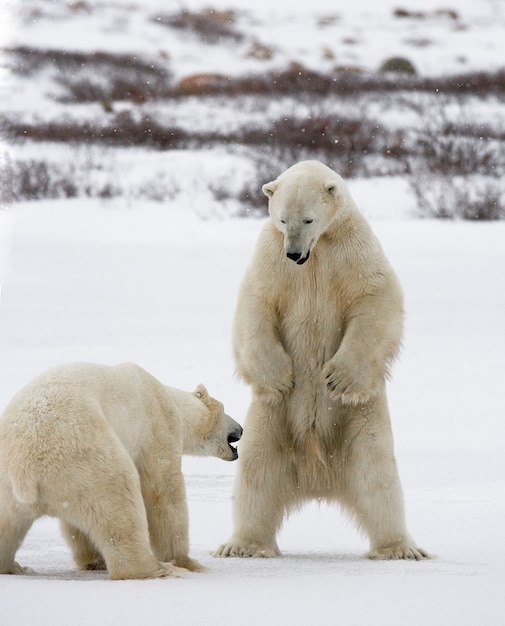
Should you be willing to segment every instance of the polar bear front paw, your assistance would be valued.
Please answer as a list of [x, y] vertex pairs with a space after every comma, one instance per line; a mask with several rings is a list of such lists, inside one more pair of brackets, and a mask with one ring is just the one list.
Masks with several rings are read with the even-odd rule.
[[278, 348], [267, 350], [247, 360], [244, 358], [239, 363], [238, 370], [243, 379], [252, 386], [257, 394], [271, 396], [279, 399], [289, 393], [292, 389], [294, 385], [294, 367], [292, 359], [280, 345]]
[[355, 405], [367, 403], [377, 392], [378, 385], [374, 383], [370, 374], [370, 368], [366, 367], [356, 368], [351, 365], [348, 366], [339, 359], [332, 359], [325, 364], [322, 375], [323, 381], [327, 388], [330, 397], [335, 400], [341, 400], [342, 403]]
[[232, 541], [221, 545], [213, 554], [214, 557], [221, 558], [231, 557], [248, 558], [272, 558], [280, 555], [279, 550], [270, 546], [256, 543], [236, 542]]
[[279, 402], [290, 393], [293, 387], [293, 381], [276, 381], [267, 386], [258, 386], [252, 387], [257, 395], [263, 397], [267, 401], [274, 403]]
[[416, 561], [433, 558], [426, 551], [414, 545], [402, 543], [397, 543], [389, 546], [373, 549], [365, 556], [372, 560], [418, 560]]

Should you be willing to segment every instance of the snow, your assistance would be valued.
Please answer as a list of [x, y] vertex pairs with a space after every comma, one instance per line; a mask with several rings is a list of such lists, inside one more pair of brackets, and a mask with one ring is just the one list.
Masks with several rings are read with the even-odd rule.
[[[240, 2], [196, 0], [168, 3], [161, 0], [122, 2], [91, 0], [84, 2], [48, 2], [44, 0], [14, 0], [0, 7], [0, 114], [14, 124], [60, 124], [127, 127], [123, 119], [153, 120], [166, 127], [194, 132], [232, 134], [251, 125], [264, 126], [285, 118], [324, 115], [369, 119], [408, 136], [424, 120], [415, 112], [418, 105], [429, 110], [435, 106], [432, 94], [408, 93], [402, 90], [381, 97], [375, 94], [310, 98], [305, 94], [266, 98], [247, 96], [136, 101], [113, 101], [111, 111], [100, 102], [72, 102], [71, 85], [87, 80], [93, 84], [117, 80], [117, 70], [83, 66], [66, 67], [35, 53], [21, 73], [13, 66], [20, 59], [7, 49], [19, 47], [44, 51], [120, 53], [168, 70], [171, 85], [194, 74], [217, 73], [232, 77], [286, 70], [296, 64], [334, 77], [338, 69], [349, 68], [373, 75], [388, 56], [403, 56], [411, 60], [422, 77], [496, 70], [503, 66], [504, 3], [494, 0], [461, 0], [455, 7], [430, 0], [419, 5], [416, 0], [372, 2], [368, 0], [344, 6], [332, 0], [321, 0], [295, 8], [286, 0], [272, 3], [265, 0]], [[213, 197], [223, 188], [236, 195], [255, 158], [265, 160], [269, 146], [205, 146], [193, 151], [155, 150], [139, 147], [128, 150], [111, 146], [68, 142], [51, 145], [19, 141], [8, 147], [11, 164], [40, 163], [42, 155], [54, 178], [71, 179], [80, 195], [117, 195], [154, 200], [169, 197], [202, 214], [229, 212], [230, 207]], [[155, 16], [211, 7], [234, 10], [230, 28], [244, 37], [206, 45], [197, 34], [160, 25]], [[498, 137], [505, 122], [504, 106], [499, 96], [477, 94], [463, 98], [466, 120], [492, 128]], [[395, 18], [394, 11], [398, 7], [423, 14], [419, 17]], [[259, 45], [272, 52], [270, 58], [257, 58], [250, 52]], [[402, 166], [398, 159], [382, 162], [383, 173]], [[191, 188], [197, 192], [190, 198], [181, 196], [181, 190]], [[203, 212], [195, 205], [204, 195]], [[216, 182], [214, 190], [208, 188], [211, 175]], [[449, 10], [456, 11], [456, 18], [450, 17]], [[373, 172], [381, 171], [376, 163]]]
[[[362, 66], [369, 70], [376, 70], [385, 57], [402, 55], [411, 58], [422, 74], [502, 67], [502, 37], [505, 15], [502, 3], [496, 0], [459, 0], [450, 4], [436, 0], [389, 0], [343, 3], [332, 0], [316, 0], [295, 6], [291, 0], [270, 1], [194, 0], [167, 3], [162, 0], [150, 0], [124, 3], [95, 0], [72, 3], [13, 0], [11, 25], [5, 36], [10, 46], [29, 45], [58, 49], [109, 50], [123, 53], [142, 50], [147, 54], [160, 55], [171, 60], [177, 77], [194, 72], [215, 72], [233, 75], [249, 70], [260, 71], [271, 66], [284, 66], [292, 60], [322, 71], [337, 65]], [[235, 28], [248, 34], [241, 42], [233, 41], [228, 49], [218, 46], [208, 45], [203, 55], [197, 38], [183, 33], [171, 35], [156, 17], [185, 10], [206, 10], [210, 8], [220, 10], [234, 9]], [[256, 43], [273, 50], [271, 61], [256, 60], [247, 54]], [[422, 17], [394, 18], [393, 11], [398, 8], [422, 13]], [[447, 14], [451, 10], [456, 13], [455, 20]]]
[[[241, 626], [323, 624], [410, 626], [501, 626], [504, 622], [505, 540], [505, 402], [501, 386], [505, 377], [505, 224], [432, 221], [413, 218], [414, 202], [405, 179], [386, 178], [349, 181], [352, 193], [380, 239], [405, 288], [407, 315], [405, 345], [388, 390], [409, 527], [417, 542], [437, 557], [425, 562], [371, 562], [362, 558], [367, 543], [337, 509], [313, 502], [287, 520], [278, 540], [284, 557], [270, 560], [214, 559], [210, 554], [231, 532], [231, 491], [236, 464], [210, 459], [186, 458], [184, 464], [190, 514], [191, 554], [210, 568], [206, 574], [188, 574], [183, 580], [109, 581], [105, 573], [76, 571], [55, 520], [43, 518], [34, 525], [18, 554], [18, 561], [36, 570], [32, 576], [0, 576], [0, 626], [135, 625], [159, 622], [212, 626], [233, 620]], [[40, 201], [0, 208], [0, 411], [21, 387], [49, 366], [79, 360], [106, 363], [134, 360], [168, 384], [190, 390], [202, 381], [236, 420], [244, 422], [250, 391], [234, 378], [230, 330], [238, 287], [264, 219], [234, 219], [238, 207], [218, 203], [208, 190], [208, 181], [217, 180], [224, 187], [248, 178], [251, 165], [242, 155], [224, 150], [157, 153], [133, 149], [114, 152], [107, 164], [107, 150], [93, 146], [71, 151], [77, 170], [100, 157], [127, 187], [149, 171], [153, 185], [175, 166], [179, 188], [162, 204], [128, 192], [119, 200]], [[310, 5], [293, 7], [293, 1], [186, 0], [172, 4], [156, 0], [124, 3], [93, 0], [74, 3], [16, 0], [0, 5], [0, 40], [3, 44], [87, 50], [138, 51], [153, 58], [167, 53], [176, 75], [224, 70], [231, 75], [251, 70], [263, 71], [295, 61], [322, 71], [339, 64], [357, 65], [373, 72], [388, 55], [406, 54], [424, 75], [503, 67], [504, 7], [496, 0], [460, 0], [452, 6], [436, 0], [363, 1], [345, 5], [331, 0], [313, 0]], [[242, 48], [206, 47], [186, 35], [167, 41], [167, 31], [147, 18], [159, 12], [207, 7], [237, 10], [237, 24], [249, 36]], [[34, 84], [11, 77], [8, 68], [0, 68], [1, 109], [21, 116], [58, 117], [66, 109], [47, 91], [50, 81]], [[198, 111], [200, 125], [234, 123], [245, 112], [203, 105]], [[62, 162], [71, 154], [64, 146], [26, 144], [15, 149]], [[247, 46], [255, 42], [274, 46], [276, 53], [268, 63], [244, 59]], [[391, 18], [395, 7], [431, 13], [426, 19], [401, 21]], [[165, 113], [196, 124], [194, 102]], [[434, 13], [441, 8], [457, 10], [457, 23]], [[492, 100], [492, 119], [503, 118], [503, 102]], [[101, 115], [92, 104], [78, 113], [81, 117]], [[376, 103], [381, 116], [387, 105]]]
[[[405, 288], [408, 318], [405, 346], [389, 390], [398, 461], [403, 482], [410, 529], [420, 544], [438, 557], [426, 562], [369, 562], [361, 557], [368, 545], [337, 509], [312, 503], [287, 520], [279, 538], [284, 557], [271, 560], [214, 559], [210, 554], [231, 532], [231, 491], [235, 465], [212, 459], [186, 458], [184, 463], [190, 512], [191, 553], [211, 569], [205, 574], [188, 574], [184, 580], [110, 582], [104, 573], [76, 571], [55, 520], [43, 519], [34, 525], [17, 557], [37, 572], [29, 577], [0, 576], [0, 623], [8, 625], [150, 624], [162, 618], [174, 623], [213, 625], [231, 617], [242, 625], [326, 623], [364, 624], [502, 624], [505, 548], [502, 529], [505, 522], [504, 403], [500, 384], [505, 374], [504, 312], [505, 223], [478, 224], [382, 217], [374, 202], [385, 194], [379, 183], [352, 181], [351, 188], [382, 242]], [[234, 378], [230, 347], [230, 327], [238, 286], [263, 220], [225, 218], [204, 220], [180, 207], [144, 204], [134, 207], [88, 201], [26, 203], [0, 213], [11, 222], [11, 251], [0, 311], [0, 405], [5, 405], [13, 393], [46, 367], [63, 362], [79, 360], [112, 363], [133, 359], [168, 384], [191, 390], [202, 381], [237, 420], [243, 422], [249, 399], [248, 390]], [[401, 199], [402, 185], [388, 180], [388, 194]]]

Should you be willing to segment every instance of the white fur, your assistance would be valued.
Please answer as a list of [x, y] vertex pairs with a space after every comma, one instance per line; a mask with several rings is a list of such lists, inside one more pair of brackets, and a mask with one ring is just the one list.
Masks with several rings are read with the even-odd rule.
[[70, 364], [49, 370], [20, 391], [9, 404], [0, 422], [0, 573], [16, 574], [28, 571], [15, 562], [15, 554], [34, 520], [45, 514], [60, 518], [63, 532], [72, 549], [76, 563], [82, 569], [108, 569], [111, 578], [117, 579], [179, 576], [183, 569], [201, 570], [202, 566], [188, 556], [188, 519], [181, 459], [183, 454], [213, 455], [228, 461], [237, 457], [229, 442], [240, 438], [242, 428], [224, 412], [222, 404], [210, 397], [202, 384], [192, 393], [164, 386], [138, 365], [124, 364], [112, 367], [92, 364]]
[[270, 220], [262, 232], [240, 290], [233, 332], [234, 351], [239, 375], [252, 387], [253, 396], [240, 449], [240, 459], [234, 489], [234, 532], [229, 542], [219, 547], [215, 556], [274, 556], [280, 554], [275, 536], [286, 514], [310, 498], [341, 502], [370, 540], [369, 558], [422, 558], [428, 555], [416, 546], [406, 530], [402, 492], [396, 466], [384, 383], [401, 344], [403, 320], [402, 290], [372, 230], [357, 209], [341, 177], [317, 161], [300, 162], [262, 188], [269, 199]]

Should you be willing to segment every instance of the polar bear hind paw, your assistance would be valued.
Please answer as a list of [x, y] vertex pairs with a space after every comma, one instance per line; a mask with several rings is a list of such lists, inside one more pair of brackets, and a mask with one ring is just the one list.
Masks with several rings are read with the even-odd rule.
[[188, 569], [173, 564], [168, 562], [164, 562], [160, 563], [163, 569], [163, 573], [159, 576], [155, 577], [167, 578], [165, 577], [176, 578], [183, 578], [188, 571]]
[[421, 548], [412, 545], [399, 543], [384, 547], [371, 550], [366, 556], [372, 560], [414, 560], [418, 561], [432, 558], [430, 554]]
[[203, 572], [208, 571], [210, 569], [198, 562], [198, 561], [187, 556], [188, 557], [178, 557], [171, 561], [171, 565], [193, 572]]
[[29, 567], [22, 566], [18, 563], [15, 560], [12, 565], [5, 568], [4, 570], [0, 571], [0, 574], [15, 575], [31, 575], [35, 573], [33, 569]]
[[124, 572], [120, 571], [110, 571], [110, 577], [112, 580], [145, 579], [170, 578], [182, 578], [187, 572], [186, 568], [179, 567], [167, 562], [159, 562], [157, 567], [143, 571], [139, 571], [133, 570]]
[[106, 566], [105, 562], [103, 559], [99, 559], [88, 563], [81, 567], [81, 569], [91, 571], [102, 571], [107, 569]]
[[270, 546], [256, 543], [236, 542], [230, 542], [221, 545], [213, 554], [214, 557], [221, 558], [231, 557], [248, 558], [273, 558], [280, 555], [279, 550]]

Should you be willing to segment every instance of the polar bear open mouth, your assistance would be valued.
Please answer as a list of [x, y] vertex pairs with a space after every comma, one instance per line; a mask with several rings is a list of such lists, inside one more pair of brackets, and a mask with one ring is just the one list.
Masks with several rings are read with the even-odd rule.
[[237, 444], [241, 437], [241, 433], [230, 433], [228, 436], [227, 440], [229, 447], [232, 452], [233, 456], [232, 460], [236, 460], [238, 459], [238, 455]]
[[295, 262], [296, 264], [301, 265], [303, 264], [309, 259], [310, 255], [310, 248], [303, 256], [301, 253], [295, 252], [287, 252], [286, 255], [289, 259]]

